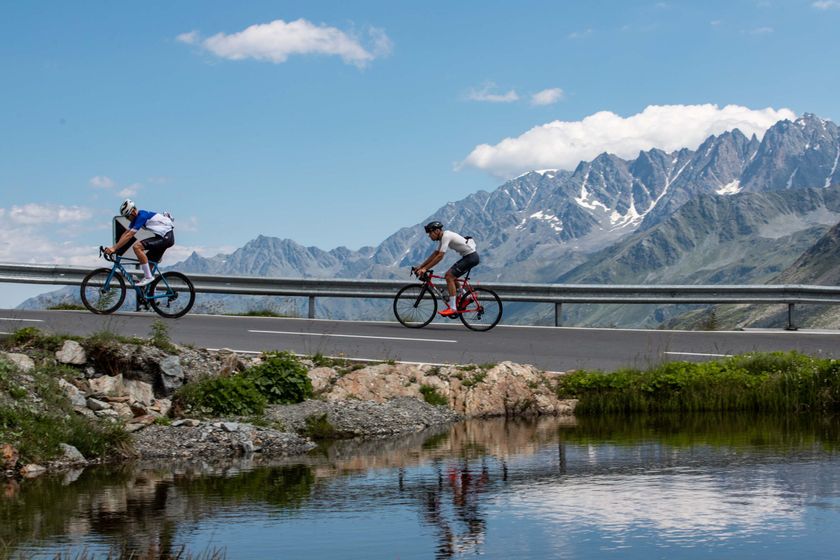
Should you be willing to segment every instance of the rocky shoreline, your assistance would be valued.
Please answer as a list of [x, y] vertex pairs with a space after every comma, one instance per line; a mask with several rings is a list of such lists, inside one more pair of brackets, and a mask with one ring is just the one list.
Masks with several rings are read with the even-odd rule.
[[[179, 391], [193, 383], [211, 378], [241, 375], [264, 362], [261, 356], [242, 356], [228, 350], [211, 351], [143, 341], [51, 339], [52, 348], [29, 342], [5, 341], [0, 361], [14, 381], [0, 386], [0, 405], [52, 413], [35, 389], [46, 381], [38, 377], [41, 371], [60, 372], [56, 381], [68, 415], [84, 416], [94, 423], [121, 427], [129, 436], [117, 457], [86, 457], [71, 445], [61, 444], [61, 455], [29, 464], [11, 443], [4, 441], [0, 430], [0, 464], [7, 475], [30, 477], [49, 471], [114, 460], [184, 459], [213, 459], [246, 456], [278, 457], [303, 454], [314, 448], [316, 439], [399, 437], [474, 417], [534, 415], [572, 416], [575, 402], [559, 400], [554, 393], [554, 377], [529, 366], [510, 363], [437, 367], [390, 363], [363, 364], [320, 357], [299, 358], [314, 391], [313, 397], [296, 404], [272, 404], [258, 417], [208, 417], [179, 405]], [[2, 387], [13, 387], [14, 398], [4, 398]]]

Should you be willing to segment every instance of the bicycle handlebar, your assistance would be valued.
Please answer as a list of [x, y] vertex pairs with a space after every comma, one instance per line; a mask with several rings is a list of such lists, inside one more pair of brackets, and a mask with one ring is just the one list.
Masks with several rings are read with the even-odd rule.
[[109, 254], [105, 252], [105, 247], [100, 245], [99, 250], [99, 255], [106, 260], [113, 262], [114, 258], [113, 254]]
[[[427, 270], [424, 274], [423, 276], [418, 276], [418, 278], [422, 281], [426, 281], [433, 277], [433, 270]], [[412, 266], [411, 268], [410, 275], [412, 275], [417, 276], [417, 268]]]

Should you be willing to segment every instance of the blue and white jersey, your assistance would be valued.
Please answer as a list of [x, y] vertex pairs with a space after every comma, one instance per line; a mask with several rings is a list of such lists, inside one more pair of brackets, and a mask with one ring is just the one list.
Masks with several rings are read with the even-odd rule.
[[148, 230], [162, 237], [174, 229], [174, 224], [170, 217], [164, 214], [145, 210], [139, 210], [137, 215], [130, 225], [130, 229], [137, 231], [144, 227]]

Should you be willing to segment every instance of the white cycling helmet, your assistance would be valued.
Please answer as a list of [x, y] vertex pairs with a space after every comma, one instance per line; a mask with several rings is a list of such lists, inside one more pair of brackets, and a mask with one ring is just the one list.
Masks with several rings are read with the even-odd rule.
[[129, 217], [131, 213], [136, 207], [135, 203], [130, 199], [126, 199], [121, 205], [119, 210], [121, 215], [127, 218]]

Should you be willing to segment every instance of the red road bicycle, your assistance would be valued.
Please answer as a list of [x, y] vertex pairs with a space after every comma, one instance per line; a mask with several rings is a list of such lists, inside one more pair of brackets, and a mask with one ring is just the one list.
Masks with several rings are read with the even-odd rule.
[[[448, 307], [449, 294], [445, 288], [441, 289], [433, 283], [433, 279], [443, 279], [444, 277], [436, 275], [430, 270], [418, 278], [421, 283], [408, 285], [399, 290], [394, 300], [393, 307], [395, 316], [402, 325], [409, 328], [422, 328], [429, 324], [436, 316], [439, 298], [444, 307]], [[497, 294], [488, 288], [474, 287], [469, 283], [469, 271], [464, 279], [455, 279], [458, 290], [457, 304], [458, 316], [467, 328], [477, 331], [486, 331], [492, 329], [500, 321], [502, 314], [502, 303]], [[417, 275], [413, 266], [410, 273]]]

